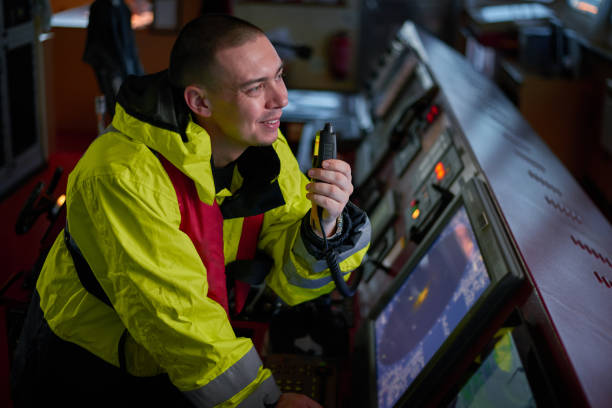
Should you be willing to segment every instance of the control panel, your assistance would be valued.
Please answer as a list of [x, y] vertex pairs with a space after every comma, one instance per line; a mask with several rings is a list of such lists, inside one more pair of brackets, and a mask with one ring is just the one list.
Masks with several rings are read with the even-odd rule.
[[332, 361], [323, 358], [292, 354], [271, 354], [266, 357], [264, 365], [271, 370], [277, 384], [283, 393], [294, 393], [305, 394], [325, 407], [337, 407], [337, 367]]

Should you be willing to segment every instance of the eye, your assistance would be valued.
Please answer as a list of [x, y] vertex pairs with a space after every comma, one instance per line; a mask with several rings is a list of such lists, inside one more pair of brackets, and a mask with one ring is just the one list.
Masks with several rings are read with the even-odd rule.
[[285, 76], [285, 75], [284, 71], [280, 71], [276, 76], [275, 80], [282, 80]]
[[254, 96], [258, 94], [263, 90], [264, 86], [264, 84], [263, 83], [259, 83], [259, 84], [253, 87], [246, 89], [246, 94], [250, 96]]

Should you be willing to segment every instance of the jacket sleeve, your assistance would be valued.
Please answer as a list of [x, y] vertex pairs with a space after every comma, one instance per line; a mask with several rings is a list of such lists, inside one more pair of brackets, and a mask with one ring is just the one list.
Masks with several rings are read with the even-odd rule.
[[207, 296], [206, 271], [189, 237], [179, 230], [180, 214], [175, 194], [169, 181], [162, 177], [154, 178], [153, 186], [142, 183], [143, 175], [126, 170], [113, 175], [93, 177], [82, 181], [70, 193], [68, 205], [68, 223], [72, 235], [100, 284], [108, 296], [116, 312], [136, 343], [146, 349], [160, 367], [167, 372], [173, 384], [180, 390], [198, 407], [233, 406], [243, 402], [253, 402], [257, 405], [273, 403], [279, 398], [280, 392], [269, 370], [264, 369], [250, 339], [236, 337], [223, 307]]
[[[323, 255], [323, 240], [314, 235], [308, 221], [311, 203], [306, 197], [306, 185], [309, 181], [301, 171], [284, 138], [280, 137], [275, 146], [281, 161], [281, 169], [278, 181], [286, 204], [265, 214], [258, 247], [271, 255], [274, 260], [274, 267], [266, 279], [267, 284], [289, 305], [293, 305], [310, 300], [332, 291], [335, 287]], [[360, 265], [369, 247], [370, 239], [370, 225], [367, 214], [349, 202], [343, 213], [343, 232], [329, 242], [338, 253], [339, 265], [345, 280], [349, 279], [350, 273]]]

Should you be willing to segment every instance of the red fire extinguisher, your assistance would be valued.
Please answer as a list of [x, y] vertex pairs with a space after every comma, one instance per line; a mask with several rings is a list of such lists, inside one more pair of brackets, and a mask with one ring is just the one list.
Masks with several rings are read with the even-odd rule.
[[330, 72], [334, 78], [339, 80], [346, 79], [349, 74], [351, 59], [351, 39], [346, 31], [340, 31], [331, 37], [329, 45], [329, 56], [328, 54], [329, 68]]

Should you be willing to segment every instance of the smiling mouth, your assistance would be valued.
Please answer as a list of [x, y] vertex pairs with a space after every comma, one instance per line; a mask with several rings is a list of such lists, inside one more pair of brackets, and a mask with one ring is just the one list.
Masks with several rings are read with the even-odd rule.
[[275, 126], [279, 124], [282, 115], [282, 111], [277, 111], [275, 116], [269, 117], [264, 120], [260, 121], [260, 123], [261, 123], [268, 126]]
[[280, 122], [280, 120], [278, 119], [272, 119], [274, 120], [269, 120], [261, 122], [267, 125], [273, 126], [279, 124]]

